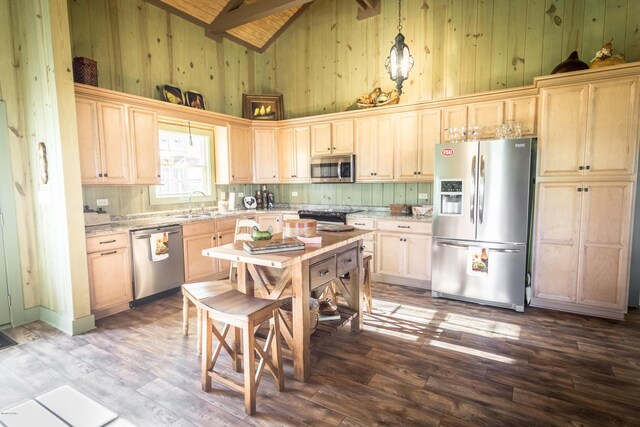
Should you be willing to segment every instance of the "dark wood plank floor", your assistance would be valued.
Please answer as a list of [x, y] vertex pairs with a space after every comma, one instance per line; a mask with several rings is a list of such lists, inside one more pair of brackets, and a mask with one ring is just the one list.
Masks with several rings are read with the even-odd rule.
[[320, 348], [313, 348], [313, 373], [307, 384], [293, 381], [291, 362], [285, 362], [286, 392], [276, 393], [270, 376], [264, 376], [258, 395], [257, 414], [253, 417], [246, 416], [240, 395], [215, 385], [211, 393], [201, 392], [195, 335], [181, 336], [181, 299], [178, 295], [99, 321], [97, 330], [72, 338], [40, 322], [5, 331], [21, 344], [0, 351], [0, 410], [8, 408], [66, 383], [73, 386], [139, 426], [286, 425], [340, 426], [398, 425], [463, 426], [472, 425], [640, 425], [640, 312], [632, 310], [625, 323], [532, 308], [522, 313], [430, 297], [427, 291], [375, 283], [373, 289], [374, 313], [365, 316], [365, 331], [353, 336], [346, 327]]

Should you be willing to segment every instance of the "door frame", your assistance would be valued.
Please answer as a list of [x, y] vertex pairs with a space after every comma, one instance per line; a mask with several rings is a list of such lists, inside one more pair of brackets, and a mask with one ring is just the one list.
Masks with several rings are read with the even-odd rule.
[[[0, 237], [3, 239], [8, 287], [8, 291], [11, 298], [10, 314], [12, 327], [25, 323], [29, 320], [24, 309], [20, 254], [20, 250], [9, 251], [8, 248], [19, 248], [19, 241], [17, 228], [11, 160], [9, 155], [0, 155], [0, 202], [3, 209], [4, 224]], [[9, 142], [6, 103], [0, 100], [0, 151], [8, 154], [10, 150]]]

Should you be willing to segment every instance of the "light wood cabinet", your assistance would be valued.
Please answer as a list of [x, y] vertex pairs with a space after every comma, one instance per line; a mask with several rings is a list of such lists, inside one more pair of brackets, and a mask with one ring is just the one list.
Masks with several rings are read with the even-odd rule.
[[263, 231], [267, 230], [270, 227], [272, 227], [273, 233], [279, 233], [283, 231], [282, 222], [282, 214], [256, 214], [256, 221], [259, 225], [260, 230]]
[[614, 79], [586, 84], [579, 84], [541, 89], [540, 122], [539, 126], [540, 138], [539, 177], [634, 176], [637, 159], [638, 102], [637, 77]]
[[431, 246], [432, 240], [431, 223], [417, 221], [387, 220], [378, 220], [377, 225], [376, 254], [376, 273], [383, 276], [400, 278], [400, 283], [412, 286], [426, 287], [426, 282], [431, 281]]
[[501, 101], [495, 101], [476, 103], [469, 105], [468, 112], [467, 126], [472, 127], [477, 126], [481, 128], [480, 138], [495, 138], [496, 132], [496, 127], [503, 123], [505, 115], [504, 101], [500, 100]]
[[132, 298], [132, 279], [130, 245], [128, 232], [86, 238], [87, 250], [88, 272], [91, 311], [97, 319], [128, 309], [128, 305]]
[[507, 108], [506, 117], [507, 120], [512, 120], [521, 124], [522, 135], [527, 136], [536, 135], [537, 100], [537, 96], [529, 96], [525, 97], [510, 99], [506, 101]]
[[[363, 239], [363, 257], [366, 257], [367, 255], [371, 255], [372, 259], [369, 266], [370, 273], [376, 272], [376, 256], [375, 245], [376, 237], [374, 232], [374, 236], [368, 236]], [[347, 224], [352, 226], [357, 229], [372, 230], [376, 230], [376, 222], [374, 219], [364, 218], [347, 218]]]
[[393, 162], [394, 132], [395, 128], [394, 123], [394, 117], [391, 115], [377, 115], [356, 119], [356, 181], [389, 181], [393, 179]]
[[311, 156], [336, 155], [352, 154], [354, 151], [354, 126], [352, 118], [347, 120], [335, 120], [331, 122], [312, 124], [310, 128], [311, 132]]
[[253, 154], [251, 132], [249, 125], [235, 124], [229, 124], [226, 130], [226, 133], [216, 132], [215, 145], [216, 184], [224, 184], [252, 183], [253, 179]]
[[215, 221], [211, 220], [203, 220], [183, 225], [183, 242], [185, 283], [189, 283], [206, 280], [212, 280], [218, 271], [218, 264], [217, 260], [202, 255], [202, 250], [217, 246], [217, 238]]
[[434, 155], [435, 145], [440, 143], [441, 129], [441, 109], [420, 110], [417, 114], [412, 113], [400, 115], [396, 124], [400, 128], [397, 134], [395, 162], [395, 181], [432, 181], [434, 176]]
[[160, 167], [158, 125], [157, 115], [154, 111], [142, 108], [134, 107], [128, 107], [128, 114], [131, 142], [134, 162], [133, 179], [134, 183], [138, 184], [151, 185], [160, 184]]
[[627, 308], [631, 204], [634, 186], [633, 182], [544, 182], [539, 184], [538, 192], [533, 261], [533, 292], [532, 305], [606, 317], [623, 318]]
[[267, 129], [253, 128], [253, 151], [254, 155], [253, 162], [254, 170], [253, 181], [259, 183], [273, 183], [278, 181], [277, 177], [278, 173], [278, 158], [276, 134], [276, 130], [272, 128]]
[[78, 97], [76, 102], [78, 137], [81, 165], [81, 176], [83, 184], [126, 184], [131, 183], [130, 147], [126, 123], [127, 119], [125, 105], [109, 102], [104, 102]]
[[278, 177], [280, 182], [310, 182], [310, 168], [309, 164], [310, 154], [310, 130], [308, 126], [279, 129], [277, 134], [278, 146]]

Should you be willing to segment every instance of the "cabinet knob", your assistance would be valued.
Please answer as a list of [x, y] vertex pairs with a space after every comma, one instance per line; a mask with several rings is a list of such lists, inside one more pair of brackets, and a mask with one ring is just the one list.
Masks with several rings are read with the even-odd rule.
[[103, 174], [104, 177], [108, 177], [108, 174], [106, 173]]
[[578, 167], [578, 170], [582, 171], [584, 168], [582, 165]]
[[578, 188], [577, 189], [578, 192], [582, 192], [582, 188], [580, 187]]
[[161, 175], [159, 174], [158, 173], [157, 178], [161, 178]]
[[585, 187], [584, 190], [584, 192], [588, 192], [589, 191], [589, 187]]
[[418, 171], [417, 174], [420, 175], [421, 175], [421, 171]]
[[330, 151], [330, 147], [328, 147], [327, 150]]
[[588, 165], [584, 168], [589, 171], [591, 169], [590, 165]]

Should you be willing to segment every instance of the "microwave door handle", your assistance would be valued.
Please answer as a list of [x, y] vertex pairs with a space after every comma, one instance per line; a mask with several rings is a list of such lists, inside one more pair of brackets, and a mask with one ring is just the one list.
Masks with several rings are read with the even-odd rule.
[[474, 155], [472, 159], [471, 166], [472, 183], [471, 187], [470, 206], [470, 222], [475, 225], [475, 198], [476, 176], [476, 164], [477, 156]]
[[484, 200], [485, 198], [485, 160], [484, 155], [481, 155], [480, 160], [480, 167], [478, 195], [478, 219], [479, 225], [483, 223]]
[[341, 169], [341, 164], [342, 162], [338, 160], [338, 165], [337, 169], [338, 173], [338, 179], [341, 180], [342, 180]]

